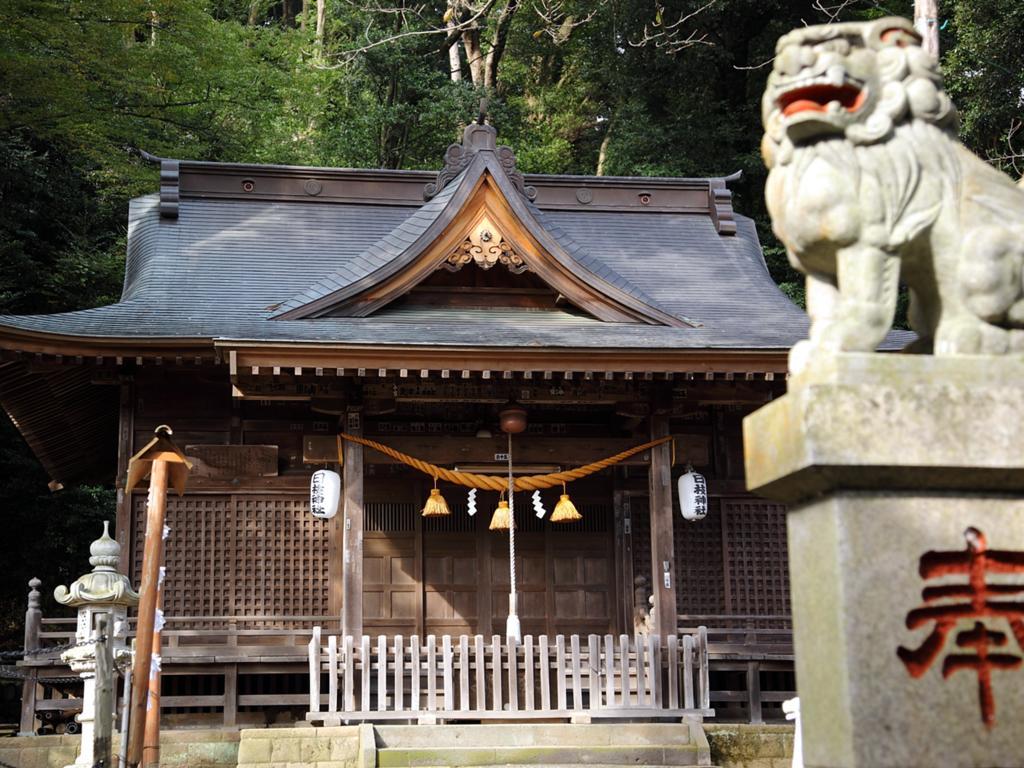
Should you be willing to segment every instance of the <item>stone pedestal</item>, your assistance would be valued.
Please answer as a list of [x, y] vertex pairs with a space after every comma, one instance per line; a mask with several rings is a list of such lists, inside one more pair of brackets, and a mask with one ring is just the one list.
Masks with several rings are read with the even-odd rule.
[[810, 768], [946, 768], [1024, 765], [1024, 359], [849, 354], [817, 363], [790, 381], [788, 394], [748, 417], [744, 425], [747, 483], [751, 491], [791, 505], [788, 522], [797, 678], [803, 726], [804, 764]]

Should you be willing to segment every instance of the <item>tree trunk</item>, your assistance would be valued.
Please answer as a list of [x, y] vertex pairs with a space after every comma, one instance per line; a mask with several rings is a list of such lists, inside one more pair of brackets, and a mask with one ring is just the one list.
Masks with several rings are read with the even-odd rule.
[[323, 58], [323, 48], [326, 19], [326, 0], [316, 0], [316, 22], [315, 39], [317, 52], [317, 56]]
[[914, 19], [915, 27], [923, 39], [922, 47], [937, 60], [940, 54], [939, 43], [938, 0], [915, 0], [915, 8]]
[[498, 68], [505, 49], [512, 19], [518, 7], [519, 0], [508, 0], [502, 9], [496, 21], [491, 43], [491, 48], [486, 57], [484, 71], [484, 86], [489, 89], [495, 89], [497, 82]]
[[[459, 52], [458, 41], [456, 40], [448, 49], [450, 72], [450, 77], [453, 82], [460, 82], [462, 79], [461, 66], [461, 60]], [[454, 20], [448, 20], [447, 25], [450, 35], [455, 26]]]
[[601, 176], [605, 175], [605, 168], [607, 160], [607, 151], [610, 143], [612, 124], [609, 118], [605, 134], [600, 144], [595, 176]]
[[259, 14], [262, 4], [259, 0], [252, 0], [249, 7], [248, 24], [250, 26], [255, 26], [259, 19]]
[[302, 31], [306, 31], [308, 13], [309, 11], [309, 4], [308, 0], [302, 0], [300, 13], [299, 26]]
[[484, 66], [485, 62], [480, 42], [480, 31], [478, 27], [473, 27], [465, 31], [462, 36], [462, 40], [473, 85], [478, 87], [484, 85]]

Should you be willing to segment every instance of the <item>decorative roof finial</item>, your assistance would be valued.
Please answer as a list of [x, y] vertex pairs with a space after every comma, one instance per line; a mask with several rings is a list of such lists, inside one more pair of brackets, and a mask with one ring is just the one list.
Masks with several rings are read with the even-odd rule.
[[509, 146], [498, 146], [496, 141], [497, 131], [493, 126], [485, 123], [489, 99], [481, 98], [477, 122], [472, 122], [464, 129], [462, 143], [452, 143], [445, 152], [445, 163], [435, 182], [428, 183], [424, 188], [424, 199], [429, 200], [439, 193], [443, 188], [462, 173], [480, 152], [492, 152], [505, 174], [525, 198], [531, 201], [535, 199], [537, 192], [534, 187], [526, 185], [523, 174], [517, 169], [515, 155]]

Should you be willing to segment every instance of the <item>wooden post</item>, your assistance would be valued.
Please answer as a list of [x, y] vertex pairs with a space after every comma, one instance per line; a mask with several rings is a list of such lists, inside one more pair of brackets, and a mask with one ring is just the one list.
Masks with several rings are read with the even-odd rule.
[[128, 762], [129, 766], [138, 766], [143, 756], [143, 741], [154, 636], [154, 624], [157, 605], [161, 542], [166, 510], [167, 461], [157, 460], [153, 464], [147, 513], [139, 607], [138, 611], [135, 658], [133, 668], [134, 688], [130, 713]]
[[[39, 636], [41, 620], [40, 595], [38, 588], [42, 583], [38, 578], [33, 577], [28, 583], [30, 590], [28, 594], [24, 636], [24, 650], [26, 654], [39, 648]], [[29, 668], [23, 683], [22, 703], [19, 735], [35, 735], [35, 715], [37, 692], [37, 678], [38, 672], [36, 668]]]
[[[147, 687], [149, 692], [146, 704], [142, 760], [142, 768], [159, 768], [160, 760], [160, 693], [161, 679], [160, 666], [162, 633], [160, 629], [160, 622], [154, 621], [151, 648], [151, 660]], [[156, 615], [162, 614], [163, 598], [163, 580], [157, 580]], [[163, 564], [164, 541], [161, 535], [157, 562]], [[158, 663], [154, 664], [155, 659]]]
[[116, 483], [116, 510], [115, 537], [121, 548], [121, 556], [119, 568], [120, 573], [129, 574], [132, 560], [131, 553], [131, 531], [132, 493], [125, 490], [124, 484], [126, 480], [128, 463], [132, 453], [134, 438], [134, 384], [130, 377], [124, 377], [120, 386], [118, 449], [118, 461]]
[[[670, 445], [666, 443], [651, 449], [651, 460], [649, 476], [650, 520], [651, 551], [654, 630], [663, 640], [676, 632], [677, 617], [675, 561], [673, 531], [673, 496], [671, 486], [671, 462]], [[651, 438], [655, 439], [669, 435], [668, 404], [663, 401], [652, 408], [651, 425]]]
[[97, 618], [95, 669], [95, 698], [93, 744], [93, 759], [97, 765], [107, 768], [112, 766], [112, 742], [114, 707], [115, 677], [113, 662], [113, 623], [111, 617], [102, 615]]
[[[343, 513], [344, 539], [342, 573], [343, 599], [342, 612], [342, 634], [360, 638], [363, 632], [363, 535], [364, 515], [363, 492], [363, 447], [359, 444], [350, 442], [346, 447], [344, 467], [344, 506]], [[347, 415], [347, 432], [357, 436], [362, 434], [361, 413], [359, 409], [351, 408]]]
[[154, 644], [159, 652], [159, 636], [155, 631], [155, 620], [159, 597], [159, 572], [163, 547], [163, 532], [166, 509], [166, 495], [169, 481], [173, 483], [180, 496], [183, 492], [188, 471], [192, 465], [170, 440], [171, 430], [163, 425], [156, 429], [156, 436], [129, 461], [125, 492], [130, 493], [133, 487], [150, 472], [150, 478], [136, 639], [136, 651], [133, 669], [134, 685], [130, 710], [127, 763], [130, 768], [134, 768], [142, 762], [151, 667]]

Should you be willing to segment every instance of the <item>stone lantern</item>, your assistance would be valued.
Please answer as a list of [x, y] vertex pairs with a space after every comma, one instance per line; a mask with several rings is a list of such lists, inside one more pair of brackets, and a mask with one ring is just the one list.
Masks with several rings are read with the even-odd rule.
[[[68, 587], [58, 586], [54, 591], [54, 598], [61, 604], [78, 608], [78, 614], [75, 641], [81, 644], [94, 638], [100, 616], [106, 616], [109, 637], [115, 661], [125, 658], [130, 652], [126, 646], [128, 608], [138, 605], [140, 595], [133, 590], [128, 577], [118, 572], [120, 557], [120, 545], [109, 536], [109, 522], [105, 520], [103, 535], [92, 543], [90, 548], [92, 571], [80, 577]], [[62, 659], [82, 678], [84, 683], [82, 713], [76, 718], [81, 725], [82, 738], [79, 756], [73, 764], [73, 768], [90, 767], [94, 764], [93, 748], [96, 688], [96, 644], [84, 644], [72, 648], [62, 654]]]

